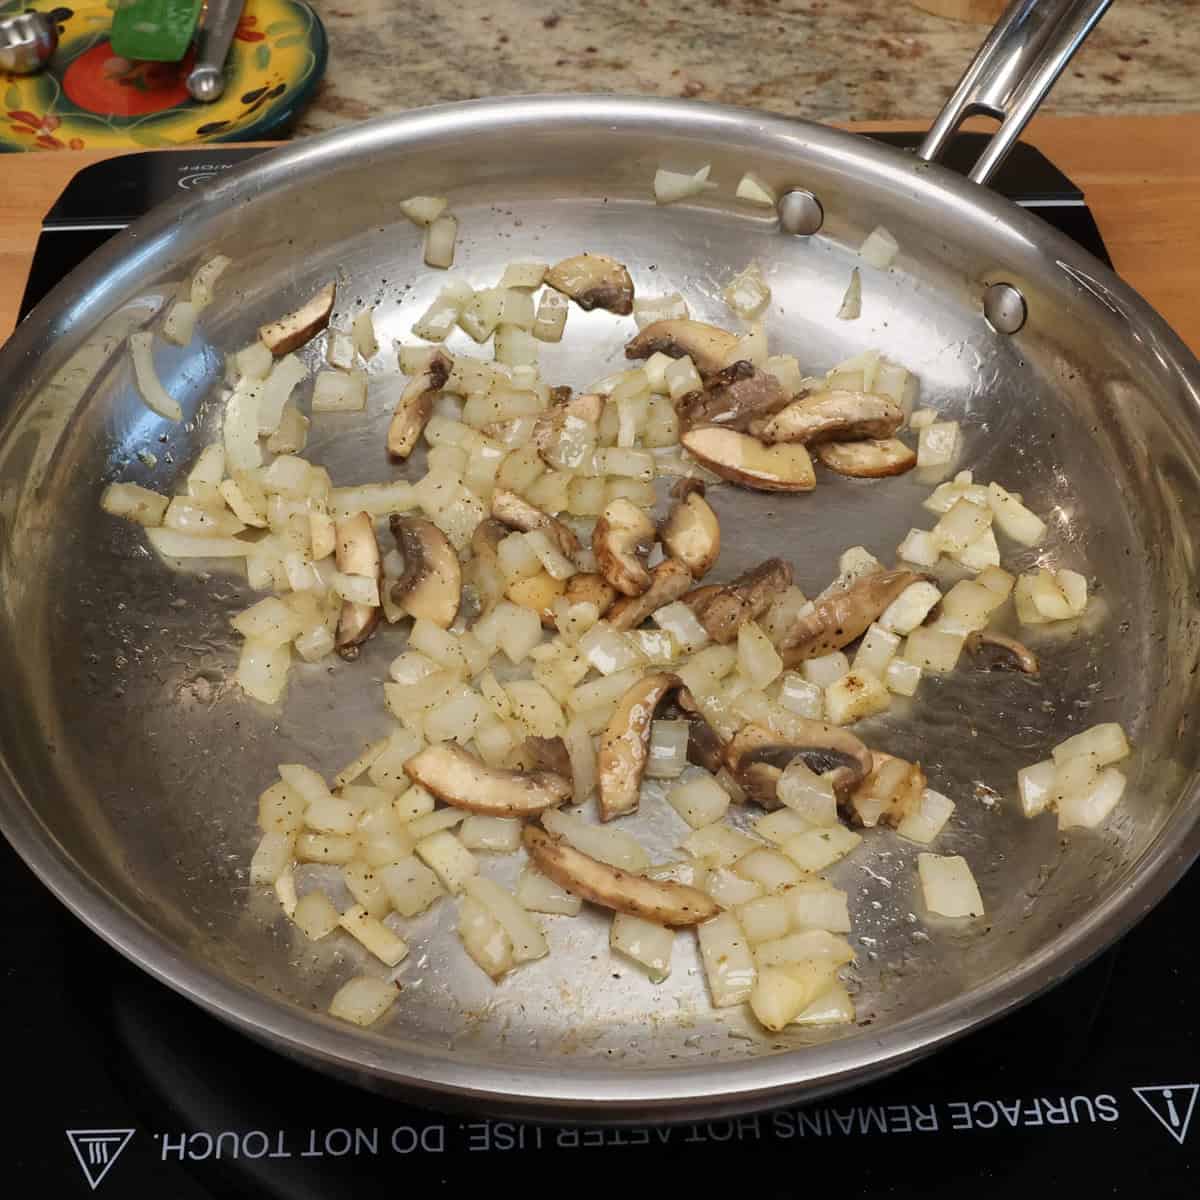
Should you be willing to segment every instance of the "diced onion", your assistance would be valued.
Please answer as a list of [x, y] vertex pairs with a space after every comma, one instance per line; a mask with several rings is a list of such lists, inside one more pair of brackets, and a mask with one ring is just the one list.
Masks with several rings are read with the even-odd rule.
[[886, 228], [878, 226], [866, 237], [859, 250], [860, 257], [872, 267], [882, 270], [887, 269], [895, 259], [899, 249], [899, 244]]
[[961, 448], [961, 437], [960, 428], [957, 422], [934, 422], [921, 429], [918, 444], [918, 457], [917, 464], [919, 468], [932, 468], [948, 466], [956, 460]]
[[215, 286], [219, 278], [231, 264], [232, 260], [223, 254], [218, 254], [201, 265], [193, 275], [190, 290], [190, 301], [197, 311], [207, 307], [211, 303]]
[[890, 695], [880, 679], [868, 672], [857, 670], [852, 671], [825, 689], [825, 718], [835, 725], [845, 725], [886, 710], [891, 701]]
[[847, 656], [840, 651], [834, 651], [829, 654], [808, 659], [801, 664], [801, 670], [805, 680], [823, 689], [828, 687], [849, 673], [850, 665]]
[[357, 369], [347, 372], [335, 370], [320, 371], [315, 378], [311, 406], [313, 412], [362, 411], [366, 405], [366, 375], [362, 370]]
[[402, 214], [415, 224], [422, 227], [430, 225], [439, 218], [447, 206], [448, 201], [445, 197], [413, 196], [400, 202], [398, 206]]
[[186, 346], [192, 339], [198, 314], [196, 306], [191, 301], [176, 300], [169, 309], [163, 322], [163, 337], [179, 346]]
[[514, 960], [519, 963], [543, 957], [550, 951], [544, 935], [537, 922], [518, 902], [511, 894], [489, 879], [477, 875], [465, 881], [464, 888], [466, 894], [485, 907], [503, 927], [511, 940]]
[[1097, 766], [1105, 766], [1129, 756], [1131, 749], [1122, 727], [1115, 723], [1106, 723], [1093, 726], [1081, 733], [1067, 739], [1053, 749], [1054, 763], [1061, 765], [1076, 757], [1093, 756]]
[[561, 340], [568, 313], [568, 301], [567, 297], [551, 289], [546, 289], [540, 298], [531, 331], [534, 338], [542, 342], [555, 343]]
[[630, 834], [617, 828], [590, 824], [575, 814], [559, 810], [549, 810], [542, 815], [542, 823], [551, 834], [562, 839], [579, 851], [609, 865], [638, 874], [651, 864], [649, 854]]
[[372, 358], [378, 351], [379, 347], [375, 333], [373, 317], [373, 310], [368, 308], [361, 311], [355, 318], [352, 324], [352, 338], [355, 348], [364, 359]]
[[1005, 535], [1025, 546], [1035, 546], [1044, 539], [1047, 529], [1046, 524], [1026, 507], [1014, 496], [994, 482], [988, 485], [987, 499], [995, 518], [995, 523]]
[[702, 960], [713, 1005], [719, 1008], [737, 1004], [749, 998], [754, 987], [757, 973], [748, 938], [732, 914], [724, 913], [698, 926], [698, 935]]
[[658, 321], [688, 319], [690, 315], [689, 307], [685, 299], [679, 292], [656, 297], [636, 297], [633, 302], [633, 314], [636, 325], [640, 329]]
[[735, 192], [737, 198], [762, 207], [775, 207], [777, 200], [774, 189], [753, 172], [747, 172], [740, 179]]
[[654, 178], [654, 193], [657, 204], [664, 205], [677, 202], [702, 193], [707, 189], [710, 165], [706, 164], [694, 173], [690, 174], [658, 168]]
[[647, 778], [664, 779], [677, 778], [687, 765], [687, 752], [690, 730], [689, 722], [685, 720], [654, 720], [651, 727], [651, 735], [645, 772]]
[[169, 503], [168, 497], [136, 484], [126, 483], [113, 483], [106, 487], [101, 498], [101, 508], [111, 515], [131, 520], [148, 527], [160, 525]]
[[692, 828], [698, 829], [722, 820], [729, 808], [730, 798], [728, 794], [712, 776], [704, 775], [674, 786], [667, 794], [667, 801]]
[[738, 275], [723, 289], [722, 294], [730, 308], [742, 318], [749, 320], [759, 316], [770, 300], [771, 292], [758, 265], [752, 262], [747, 268]]
[[850, 280], [836, 315], [838, 320], [855, 320], [860, 317], [862, 304], [861, 287], [861, 277], [858, 268], [854, 268], [851, 273]]
[[153, 335], [148, 332], [136, 332], [129, 335], [129, 344], [138, 392], [146, 406], [166, 420], [181, 421], [183, 416], [181, 406], [164, 388], [155, 369], [152, 356]]
[[399, 995], [396, 985], [389, 981], [367, 976], [360, 976], [351, 979], [336, 992], [330, 1004], [329, 1011], [330, 1015], [360, 1026], [369, 1026], [385, 1015], [395, 1002]]
[[941, 599], [941, 593], [935, 585], [924, 579], [908, 586], [880, 616], [877, 623], [883, 629], [896, 634], [905, 635], [917, 629]]
[[670, 973], [671, 956], [675, 935], [675, 931], [630, 914], [618, 912], [614, 914], [610, 929], [610, 944], [612, 949], [624, 955], [645, 968], [652, 982], [659, 983], [666, 979]]
[[925, 906], [931, 912], [945, 917], [958, 918], [978, 917], [984, 915], [984, 906], [977, 884], [966, 860], [960, 856], [940, 856], [928, 853], [918, 854], [918, 870]]
[[425, 241], [423, 258], [426, 264], [431, 267], [445, 269], [450, 267], [453, 263], [457, 230], [457, 220], [453, 216], [445, 215], [432, 220], [428, 225]]
[[954, 802], [939, 792], [925, 788], [917, 806], [903, 818], [897, 828], [897, 832], [900, 836], [919, 843], [928, 844], [934, 840], [951, 817], [955, 809]]

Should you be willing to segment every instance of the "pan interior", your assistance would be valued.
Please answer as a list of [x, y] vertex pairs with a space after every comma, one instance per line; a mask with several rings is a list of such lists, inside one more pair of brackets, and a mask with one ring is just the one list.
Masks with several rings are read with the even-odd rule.
[[[126, 242], [131, 258], [116, 282], [61, 287], [51, 303], [82, 306], [80, 317], [61, 316], [38, 361], [3, 360], [14, 399], [0, 446], [0, 504], [3, 508], [0, 732], [15, 799], [114, 904], [163, 939], [165, 957], [270, 1000], [269, 1012], [336, 1041], [342, 1064], [418, 1081], [446, 1062], [514, 1071], [547, 1068], [569, 1089], [581, 1073], [612, 1072], [634, 1090], [637, 1074], [781, 1055], [779, 1079], [819, 1081], [870, 1043], [940, 1007], [955, 1028], [972, 1021], [974, 997], [1034, 969], [1042, 985], [1069, 968], [1055, 942], [1114, 898], [1184, 810], [1195, 764], [1196, 610], [1192, 540], [1200, 497], [1194, 397], [1152, 338], [1130, 339], [1130, 316], [1086, 272], [1031, 241], [1028, 227], [970, 213], [963, 189], [938, 196], [936, 177], [882, 150], [861, 165], [841, 135], [802, 136], [804, 126], [697, 117], [599, 122], [547, 118], [506, 133], [489, 121], [379, 135], [315, 168], [305, 158], [256, 187], [231, 179], [182, 220]], [[219, 435], [222, 356], [252, 340], [257, 327], [336, 277], [338, 324], [370, 304], [384, 349], [371, 363], [368, 414], [319, 416], [307, 450], [341, 485], [422, 473], [420, 455], [405, 469], [388, 465], [382, 436], [400, 388], [394, 350], [445, 280], [422, 263], [420, 231], [395, 214], [400, 197], [444, 193], [460, 223], [455, 269], [476, 286], [497, 280], [506, 262], [602, 250], [627, 264], [640, 296], [682, 292], [696, 318], [736, 325], [719, 293], [734, 273], [756, 260], [773, 288], [765, 320], [773, 352], [794, 354], [813, 371], [872, 347], [920, 376], [920, 402], [964, 423], [963, 465], [1016, 491], [1052, 524], [1046, 547], [1004, 555], [1013, 572], [1049, 559], [1087, 573], [1096, 601], [1083, 622], [1020, 632], [1042, 658], [1041, 680], [961, 668], [857, 729], [870, 745], [916, 759], [958, 811], [934, 849], [969, 858], [989, 914], [966, 930], [921, 915], [913, 845], [880, 831], [830, 874], [850, 894], [860, 958], [852, 973], [859, 1025], [765, 1037], [740, 1010], [711, 1010], [691, 935], [678, 936], [671, 978], [658, 986], [608, 952], [605, 915], [546, 919], [553, 954], [494, 987], [462, 953], [449, 902], [413, 922], [401, 1001], [375, 1031], [336, 1029], [322, 1014], [335, 987], [367, 963], [347, 938], [309, 944], [247, 879], [258, 796], [282, 761], [306, 761], [329, 775], [390, 726], [379, 688], [404, 632], [386, 629], [355, 664], [296, 666], [278, 711], [245, 700], [231, 681], [238, 652], [228, 618], [255, 599], [242, 576], [216, 564], [173, 572], [146, 550], [140, 531], [98, 512], [101, 484], [118, 478], [172, 491], [201, 447]], [[781, 554], [810, 595], [830, 582], [841, 550], [860, 543], [889, 563], [904, 533], [936, 519], [919, 506], [932, 485], [914, 475], [870, 484], [822, 474], [814, 494], [784, 498], [719, 487], [710, 494], [724, 533], [719, 578]], [[1024, 821], [1015, 802], [1015, 774], [1071, 733], [1106, 719], [1120, 721], [1137, 744], [1126, 799], [1103, 831], [1059, 838], [1052, 818]], [[235, 259], [189, 348], [158, 347], [161, 373], [188, 413], [184, 425], [168, 426], [140, 405], [119, 338], [161, 307], [199, 261], [220, 250]], [[541, 352], [543, 377], [579, 388], [620, 367], [633, 320], [571, 309], [563, 342]], [[823, 200], [827, 223], [810, 239], [781, 234], [772, 212], [734, 203], [733, 186], [751, 168], [777, 187], [808, 186]], [[862, 318], [835, 319], [863, 235], [882, 222], [899, 238], [901, 256], [887, 273], [864, 268]], [[649, 188], [655, 165], [693, 169], [709, 161], [720, 187], [696, 202], [656, 208]], [[1003, 278], [1024, 289], [1030, 319], [1016, 338], [995, 335], [980, 316], [982, 286]], [[653, 786], [628, 828], [663, 858], [687, 831]], [[515, 878], [515, 861], [487, 866], [502, 883]], [[299, 352], [315, 372], [323, 339]], [[449, 350], [480, 352], [459, 332]]]

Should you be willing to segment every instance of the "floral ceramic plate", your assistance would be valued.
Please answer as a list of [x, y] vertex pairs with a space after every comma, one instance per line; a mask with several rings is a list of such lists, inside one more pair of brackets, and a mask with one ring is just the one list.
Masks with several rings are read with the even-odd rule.
[[[247, 0], [227, 64], [227, 90], [219, 100], [207, 105], [192, 100], [183, 84], [193, 62], [191, 53], [180, 63], [133, 62], [113, 55], [109, 40], [112, 13], [111, 0], [80, 0], [71, 7], [60, 6], [46, 13], [59, 24], [59, 45], [48, 69], [34, 76], [1, 75], [0, 152], [46, 149], [189, 145], [201, 142], [263, 139], [282, 132], [308, 99], [326, 67], [327, 43], [324, 28], [313, 10], [300, 0]], [[30, 0], [0, 0], [0, 16], [22, 10]]]

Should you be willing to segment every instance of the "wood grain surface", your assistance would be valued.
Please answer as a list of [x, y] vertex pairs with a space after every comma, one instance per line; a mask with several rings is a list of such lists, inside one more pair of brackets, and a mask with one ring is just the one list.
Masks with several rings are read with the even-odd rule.
[[[1160, 311], [1193, 350], [1200, 350], [1200, 230], [1194, 216], [1200, 195], [1200, 159], [1189, 152], [1200, 140], [1200, 114], [1156, 117], [1039, 117], [1024, 135], [1066, 171], [1085, 192], [1119, 272]], [[4, 181], [0, 189], [0, 338], [11, 332], [42, 217], [73, 173], [107, 155], [84, 151], [4, 156]], [[923, 125], [917, 121], [866, 124], [857, 128], [911, 128]]]

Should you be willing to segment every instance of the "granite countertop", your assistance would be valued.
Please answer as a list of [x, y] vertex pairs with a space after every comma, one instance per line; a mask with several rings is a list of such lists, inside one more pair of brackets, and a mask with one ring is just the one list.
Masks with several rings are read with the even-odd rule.
[[[331, 51], [327, 77], [297, 128], [299, 134], [328, 130], [346, 122], [440, 101], [543, 91], [600, 92], [692, 97], [828, 121], [928, 117], [935, 113], [982, 39], [986, 26], [936, 18], [901, 0], [697, 0], [686, 3], [638, 0], [314, 0], [329, 32]], [[1052, 92], [1045, 109], [1062, 114], [1139, 114], [1200, 109], [1200, 4], [1195, 0], [1117, 0]]]

